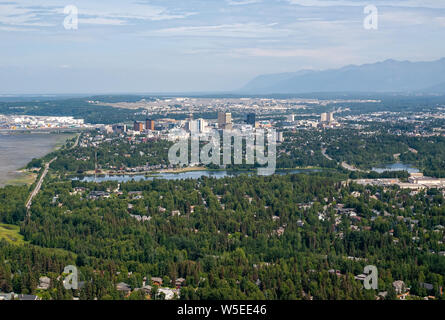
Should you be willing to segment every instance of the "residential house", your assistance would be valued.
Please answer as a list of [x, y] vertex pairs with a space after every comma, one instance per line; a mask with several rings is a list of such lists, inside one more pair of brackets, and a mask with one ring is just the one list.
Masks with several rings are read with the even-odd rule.
[[153, 277], [152, 276], [151, 281], [153, 285], [161, 286], [163, 283], [163, 282], [162, 278], [158, 277]]
[[116, 290], [122, 292], [126, 295], [130, 294], [131, 292], [131, 287], [127, 284], [123, 282], [116, 284]]
[[395, 290], [396, 294], [400, 294], [404, 293], [406, 289], [405, 284], [402, 280], [398, 280], [393, 282], [393, 286]]
[[183, 278], [179, 278], [175, 280], [175, 285], [177, 288], [182, 287], [185, 281], [185, 279]]
[[176, 297], [179, 297], [180, 291], [179, 289], [163, 288], [159, 288], [157, 294], [159, 297], [162, 293], [164, 296], [165, 300], [172, 300]]
[[44, 290], [48, 290], [51, 284], [51, 279], [45, 276], [39, 278], [39, 284], [37, 288], [37, 289]]

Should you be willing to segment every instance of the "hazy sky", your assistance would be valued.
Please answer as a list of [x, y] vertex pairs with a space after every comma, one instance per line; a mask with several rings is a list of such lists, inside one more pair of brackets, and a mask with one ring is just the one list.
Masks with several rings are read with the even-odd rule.
[[[401, 60], [435, 60], [445, 56], [445, 0], [186, 0], [182, 1], [168, 0], [159, 1], [125, 0], [69, 0], [30, 0], [0, 1], [0, 93], [94, 93], [208, 91], [223, 91], [237, 89], [258, 74], [297, 71], [301, 69], [326, 69], [352, 64], [370, 63], [391, 58]], [[374, 4], [379, 10], [378, 30], [367, 30], [363, 27], [364, 7], [368, 4]], [[78, 30], [64, 29], [64, 8], [67, 4], [78, 7]]]

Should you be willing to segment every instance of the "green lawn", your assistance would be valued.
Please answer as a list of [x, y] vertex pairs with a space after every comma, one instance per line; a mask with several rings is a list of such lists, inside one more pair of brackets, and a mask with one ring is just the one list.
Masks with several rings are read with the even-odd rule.
[[34, 183], [37, 176], [37, 174], [31, 173], [25, 172], [27, 173], [22, 173], [14, 179], [11, 180], [7, 182], [7, 184], [15, 186], [27, 185], [31, 185]]
[[4, 239], [10, 243], [20, 245], [24, 244], [24, 237], [18, 232], [20, 232], [20, 228], [19, 226], [3, 224], [0, 224], [0, 239]]

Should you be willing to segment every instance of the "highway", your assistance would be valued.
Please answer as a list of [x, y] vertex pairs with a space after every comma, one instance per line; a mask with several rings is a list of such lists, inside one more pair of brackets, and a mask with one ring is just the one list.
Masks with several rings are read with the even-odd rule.
[[[26, 204], [26, 206], [29, 216], [29, 210], [32, 204], [32, 202], [33, 198], [37, 195], [40, 190], [44, 180], [49, 170], [49, 165], [53, 162], [58, 158], [56, 157], [52, 159], [52, 160], [45, 164], [45, 169], [36, 186], [30, 195], [30, 196]], [[76, 138], [75, 144], [70, 148], [73, 149], [78, 146], [79, 141], [80, 137], [80, 133]]]
[[47, 174], [48, 173], [50, 164], [58, 158], [56, 157], [53, 159], [45, 164], [45, 168], [43, 173], [38, 182], [36, 186], [30, 195], [30, 196], [26, 204], [26, 207], [28, 211], [28, 213], [31, 206], [33, 198], [37, 195]]

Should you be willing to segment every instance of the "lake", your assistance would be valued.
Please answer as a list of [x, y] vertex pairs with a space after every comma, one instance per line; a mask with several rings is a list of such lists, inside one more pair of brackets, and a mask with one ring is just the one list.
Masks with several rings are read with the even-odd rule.
[[24, 167], [34, 158], [40, 158], [51, 152], [59, 144], [65, 141], [73, 135], [67, 134], [28, 133], [8, 133], [2, 132], [0, 135], [0, 187], [2, 187], [13, 180], [20, 179], [23, 175], [16, 171]]
[[411, 165], [402, 163], [395, 163], [379, 168], [372, 168], [372, 171], [374, 171], [378, 173], [381, 173], [387, 171], [406, 171], [409, 173], [418, 173], [421, 171], [420, 170]]
[[[251, 174], [255, 174], [256, 171], [227, 171], [223, 170], [221, 171], [204, 170], [200, 171], [193, 171], [177, 173], [160, 173], [152, 174], [148, 176], [142, 175], [113, 175], [97, 176], [97, 179], [93, 176], [77, 177], [72, 180], [79, 180], [83, 182], [102, 182], [109, 181], [126, 182], [134, 180], [135, 181], [150, 181], [155, 179], [176, 180], [193, 179], [197, 179], [202, 177], [215, 178], [220, 179], [218, 178], [233, 177], [245, 173]], [[311, 172], [318, 172], [321, 170], [315, 169], [300, 170], [294, 169], [296, 170], [277, 170], [276, 173], [280, 175]]]

